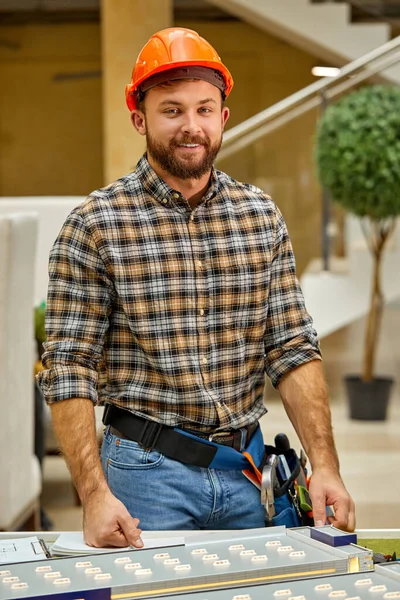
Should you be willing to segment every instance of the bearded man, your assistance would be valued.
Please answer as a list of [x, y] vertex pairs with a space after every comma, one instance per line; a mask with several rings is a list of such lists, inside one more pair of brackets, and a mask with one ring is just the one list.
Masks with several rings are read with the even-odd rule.
[[[264, 527], [265, 515], [258, 487], [243, 474], [248, 455], [256, 466], [263, 458], [265, 448], [258, 420], [267, 412], [263, 402], [265, 373], [279, 390], [286, 409], [312, 464], [313, 474], [310, 490], [316, 525], [325, 523], [326, 505], [334, 505], [333, 525], [350, 530], [354, 529], [354, 505], [341, 480], [318, 341], [297, 280], [292, 247], [282, 215], [269, 196], [256, 187], [238, 182], [213, 167], [230, 111], [224, 104], [233, 86], [232, 77], [212, 46], [194, 31], [174, 27], [154, 34], [140, 53], [125, 93], [133, 127], [146, 138], [147, 150], [132, 173], [95, 192], [69, 215], [52, 249], [46, 321], [47, 339], [39, 383], [52, 412], [53, 423], [84, 508], [84, 538], [90, 546], [142, 546], [140, 523], [143, 529], [234, 529]], [[93, 404], [105, 404], [105, 433], [100, 457], [95, 433]]]

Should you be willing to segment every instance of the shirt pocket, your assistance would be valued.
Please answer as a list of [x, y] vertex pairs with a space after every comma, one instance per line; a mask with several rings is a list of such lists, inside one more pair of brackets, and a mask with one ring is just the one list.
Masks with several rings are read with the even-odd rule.
[[225, 260], [219, 263], [217, 270], [221, 282], [216, 288], [217, 292], [215, 302], [220, 320], [224, 329], [233, 330], [240, 330], [246, 337], [257, 339], [262, 337], [265, 331], [268, 303], [269, 266], [267, 260], [257, 257], [247, 257], [243, 255], [239, 255], [230, 260]]
[[190, 307], [189, 300], [195, 296], [195, 279], [193, 261], [189, 258], [180, 262], [172, 259], [148, 261], [144, 262], [137, 261], [130, 266], [128, 284], [124, 281], [119, 290], [122, 309], [128, 320], [129, 326], [133, 334], [146, 350], [157, 349], [161, 351], [167, 343], [177, 332], [187, 329], [185, 316]]

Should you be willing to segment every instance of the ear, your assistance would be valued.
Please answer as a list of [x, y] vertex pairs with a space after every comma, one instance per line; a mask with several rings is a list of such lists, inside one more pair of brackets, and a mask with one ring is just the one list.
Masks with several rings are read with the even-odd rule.
[[143, 112], [137, 109], [135, 109], [131, 111], [131, 121], [134, 127], [139, 134], [144, 136], [146, 133], [146, 125], [145, 116]]
[[225, 125], [230, 115], [230, 112], [228, 107], [223, 107], [221, 112], [222, 130], [224, 130]]

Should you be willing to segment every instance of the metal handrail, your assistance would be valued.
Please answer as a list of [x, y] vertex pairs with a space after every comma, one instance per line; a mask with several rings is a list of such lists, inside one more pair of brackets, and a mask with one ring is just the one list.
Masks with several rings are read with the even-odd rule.
[[[220, 161], [246, 147], [295, 118], [320, 104], [322, 95], [326, 94], [328, 98], [335, 96], [353, 87], [362, 81], [400, 61], [400, 35], [392, 40], [373, 50], [343, 67], [335, 78], [326, 77], [304, 88], [227, 131], [224, 135], [223, 144], [218, 159]], [[366, 67], [364, 71], [358, 72]], [[377, 64], [373, 65], [376, 60]]]

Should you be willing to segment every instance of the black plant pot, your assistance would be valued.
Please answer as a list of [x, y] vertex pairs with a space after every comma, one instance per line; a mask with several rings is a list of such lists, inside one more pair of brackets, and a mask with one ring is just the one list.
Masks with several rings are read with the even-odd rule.
[[387, 409], [389, 401], [390, 392], [393, 382], [393, 378], [375, 378], [368, 382], [363, 381], [360, 376], [345, 376], [347, 392], [349, 403], [349, 416], [353, 419], [373, 421], [382, 421], [387, 419]]

